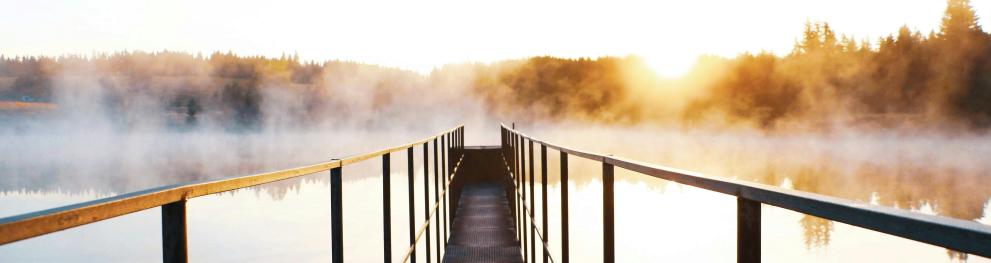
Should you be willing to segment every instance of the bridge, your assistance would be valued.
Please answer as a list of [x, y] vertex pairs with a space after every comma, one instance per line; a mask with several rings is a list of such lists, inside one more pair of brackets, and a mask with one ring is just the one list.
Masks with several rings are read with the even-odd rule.
[[[548, 229], [548, 151], [559, 153], [560, 179], [565, 186], [568, 181], [568, 159], [576, 157], [601, 163], [603, 262], [615, 262], [614, 199], [614, 172], [616, 168], [737, 197], [737, 228], [736, 253], [738, 262], [761, 262], [761, 205], [765, 204], [979, 256], [991, 257], [991, 227], [975, 222], [936, 216], [749, 182], [710, 176], [614, 156], [584, 151], [538, 139], [506, 126], [500, 127], [501, 143], [497, 146], [464, 146], [464, 126], [459, 126], [424, 139], [393, 147], [302, 167], [253, 175], [164, 186], [0, 219], [0, 245], [6, 244], [152, 208], [161, 208], [163, 262], [188, 262], [187, 241], [186, 200], [316, 173], [328, 172], [331, 192], [330, 246], [332, 262], [344, 262], [345, 249], [342, 196], [343, 167], [378, 158], [382, 166], [382, 237], [384, 262], [563, 262], [570, 262], [569, 213], [568, 187], [561, 187], [559, 229]], [[408, 244], [401, 258], [393, 258], [392, 240], [391, 155], [404, 153], [407, 157]], [[419, 150], [422, 160], [423, 190], [414, 188], [414, 157]], [[553, 256], [548, 244], [557, 241], [561, 252]], [[423, 192], [423, 204], [416, 204], [414, 195]], [[417, 219], [414, 212], [420, 209], [425, 217]], [[535, 162], [540, 162], [540, 172], [534, 170]], [[541, 182], [537, 191], [536, 180], [539, 176]], [[538, 201], [542, 204], [539, 210], [534, 209]]]

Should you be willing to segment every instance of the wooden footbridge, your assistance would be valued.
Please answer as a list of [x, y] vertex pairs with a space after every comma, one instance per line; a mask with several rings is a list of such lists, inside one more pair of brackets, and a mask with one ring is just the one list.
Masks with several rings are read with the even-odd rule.
[[[537, 139], [505, 126], [501, 127], [501, 144], [497, 146], [468, 147], [464, 146], [464, 128], [460, 126], [428, 138], [390, 148], [303, 167], [255, 175], [166, 186], [0, 219], [0, 245], [6, 244], [151, 208], [161, 207], [163, 262], [187, 262], [187, 241], [186, 200], [207, 195], [258, 185], [310, 174], [329, 171], [331, 193], [330, 248], [333, 262], [344, 262], [345, 245], [342, 199], [342, 167], [376, 158], [382, 159], [383, 177], [383, 262], [435, 262], [569, 262], [569, 203], [567, 186], [561, 189], [560, 229], [548, 229], [547, 153], [550, 149], [560, 155], [560, 177], [563, 185], [568, 182], [568, 159], [573, 156], [601, 162], [603, 218], [602, 222], [603, 258], [584, 261], [615, 262], [614, 225], [614, 171], [617, 167], [645, 175], [672, 181], [737, 197], [737, 262], [759, 262], [761, 255], [761, 204], [766, 204], [975, 255], [991, 257], [991, 227], [974, 222], [929, 215], [759, 184], [708, 176], [628, 159], [578, 150]], [[390, 189], [390, 155], [405, 153], [407, 157], [409, 229], [409, 244], [402, 258], [393, 258]], [[418, 148], [423, 153], [423, 190], [414, 189], [414, 157]], [[559, 242], [561, 252], [554, 256], [548, 248], [550, 242]], [[421, 208], [425, 215], [418, 224], [414, 211]], [[424, 203], [416, 204], [414, 195], [422, 191]], [[538, 200], [542, 203], [540, 211], [532, 210]], [[541, 163], [539, 172], [534, 170], [535, 161]], [[537, 176], [541, 181], [539, 192], [535, 183]]]

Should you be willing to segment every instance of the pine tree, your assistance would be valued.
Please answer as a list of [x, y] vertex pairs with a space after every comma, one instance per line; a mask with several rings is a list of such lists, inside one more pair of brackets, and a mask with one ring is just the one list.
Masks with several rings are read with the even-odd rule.
[[942, 19], [942, 23], [940, 27], [940, 36], [951, 41], [978, 33], [983, 32], [980, 26], [977, 22], [977, 16], [969, 0], [948, 0], [946, 10]]

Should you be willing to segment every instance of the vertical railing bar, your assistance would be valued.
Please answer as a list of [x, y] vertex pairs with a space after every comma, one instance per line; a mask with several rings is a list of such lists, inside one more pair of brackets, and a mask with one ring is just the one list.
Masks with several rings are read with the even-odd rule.
[[603, 262], [610, 263], [615, 262], [614, 225], [614, 165], [604, 162], [602, 162], [603, 172], [602, 171], [603, 181], [603, 246], [604, 244]]
[[332, 262], [337, 263], [343, 263], [343, 216], [342, 212], [343, 208], [342, 203], [342, 167], [338, 167], [330, 170], [331, 209], [331, 221], [332, 243]]
[[[526, 144], [521, 141], [521, 164], [520, 168], [522, 177], [520, 183], [522, 190], [520, 197], [521, 199], [521, 230], [523, 237], [523, 256], [524, 262], [530, 262], [529, 259], [529, 242], [530, 235], [527, 230], [529, 228], [526, 203], [527, 199], [527, 187], [525, 183], [528, 175], [525, 168], [527, 162], [526, 157]], [[524, 141], [526, 139], [520, 138]]]
[[430, 210], [430, 206], [429, 197], [430, 193], [429, 174], [429, 142], [425, 142], [423, 145], [423, 170], [424, 192], [424, 218], [427, 223], [425, 235], [426, 239], [425, 246], [425, 254], [427, 263], [431, 262], [431, 244], [429, 219]]
[[392, 247], [391, 234], [391, 180], [390, 153], [386, 153], [382, 155], [382, 182], [383, 214], [383, 258], [385, 263], [390, 263], [392, 260], [391, 245]]
[[[448, 140], [449, 138], [447, 134], [442, 135], [441, 146], [441, 157], [443, 161], [442, 175], [443, 181], [442, 179], [441, 185], [442, 191], [447, 191], [448, 172], [449, 160], [447, 154]], [[442, 243], [446, 246], [448, 239], [448, 229], [447, 222], [448, 224], [447, 203], [447, 199], [450, 194], [446, 194], [441, 201], [443, 202], [441, 212], [443, 213], [442, 217], [443, 221]]]
[[569, 250], [569, 220], [568, 215], [569, 203], [568, 164], [568, 156], [566, 152], [560, 151], [560, 176], [561, 198], [561, 233], [562, 237], [561, 244], [561, 259], [562, 263], [567, 263], [570, 261]]
[[[434, 159], [433, 157], [434, 171], [434, 203], [439, 202], [439, 177], [440, 179], [439, 170], [439, 165], [438, 138], [435, 137], [433, 140], [433, 151]], [[436, 230], [435, 233], [436, 240], [435, 241], [436, 246], [435, 248], [438, 262], [443, 262], [443, 257], [441, 253], [441, 236], [440, 236], [442, 227], [440, 224], [440, 216], [438, 215], [435, 219]], [[433, 212], [438, 212], [436, 207]]]
[[[548, 215], [547, 186], [548, 182], [547, 173], [547, 147], [541, 143], [541, 151], [540, 155], [541, 161], [541, 177], [542, 215], [542, 242], [546, 248], [550, 237], [548, 225]], [[548, 263], [549, 259], [548, 251], [544, 248], [543, 259], [543, 263]]]
[[[522, 184], [524, 176], [521, 167], [525, 161], [522, 158], [523, 147], [524, 147], [518, 134], [514, 134], [516, 146], [515, 155], [515, 160], [516, 159], [514, 168], [518, 176], [516, 181], [518, 194], [515, 198], [518, 204], [518, 220], [517, 224], [518, 238], [524, 245], [526, 240], [524, 227], [525, 227], [524, 203], [525, 185]], [[524, 250], [525, 252], [525, 245]]]
[[520, 171], [518, 168], [520, 155], [519, 146], [519, 141], [516, 137], [516, 134], [510, 133], [510, 140], [512, 140], [513, 148], [513, 174], [515, 182], [516, 183], [513, 187], [513, 201], [515, 206], [513, 212], [515, 215], [513, 224], [516, 224], [516, 241], [521, 242], [523, 241], [522, 235], [519, 228], [523, 226], [520, 223], [521, 216], [520, 209]]
[[761, 214], [759, 202], [738, 197], [737, 216], [737, 262], [747, 263], [754, 262], [760, 262], [761, 258]]
[[161, 206], [162, 228], [162, 240], [163, 262], [170, 263], [183, 263], [188, 262], [187, 239], [186, 200], [175, 201]]
[[410, 263], [416, 263], [416, 249], [415, 245], [416, 241], [415, 230], [415, 208], [414, 165], [414, 147], [412, 146], [407, 149], [407, 170], [408, 192], [408, 203], [409, 245], [413, 248], [410, 257]]
[[[451, 158], [454, 134], [453, 132], [446, 137], [446, 144], [444, 150], [445, 160], [445, 170], [444, 174], [445, 178], [445, 185], [451, 184], [452, 179], [450, 174], [453, 169], [453, 159]], [[449, 187], [448, 189], [448, 193], [445, 197], [445, 228], [445, 245], [450, 238], [451, 234], [450, 229], [450, 225], [452, 222], [452, 214], [450, 204], [452, 205], [451, 200], [453, 193]]]
[[[451, 182], [451, 150], [452, 134], [449, 134], [443, 137], [446, 144], [444, 144], [444, 184], [445, 186]], [[445, 248], [448, 241], [451, 237], [451, 233], [449, 229], [451, 226], [451, 213], [450, 209], [447, 205], [451, 199], [452, 192], [448, 192], [444, 197], [444, 240]], [[452, 189], [446, 189], [449, 191]]]
[[530, 185], [529, 212], [527, 216], [530, 220], [530, 224], [528, 224], [530, 231], [530, 257], [533, 262], [536, 262], [536, 228], [534, 220], [535, 208], [535, 176], [534, 145], [533, 140], [528, 140], [528, 154], [529, 170], [530, 178], [529, 176]]

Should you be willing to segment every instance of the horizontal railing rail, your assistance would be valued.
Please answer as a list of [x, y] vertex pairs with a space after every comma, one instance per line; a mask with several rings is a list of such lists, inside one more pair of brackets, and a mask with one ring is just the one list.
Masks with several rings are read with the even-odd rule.
[[[438, 162], [442, 157], [443, 172], [454, 171], [450, 166], [460, 163], [464, 139], [463, 126], [458, 126], [427, 138], [401, 145], [302, 167], [239, 177], [191, 182], [153, 188], [80, 203], [8, 217], [0, 218], [0, 245], [6, 244], [156, 207], [162, 207], [163, 255], [164, 262], [184, 262], [188, 260], [186, 250], [186, 200], [198, 197], [255, 186], [321, 172], [330, 171], [331, 199], [331, 222], [332, 256], [333, 262], [343, 262], [342, 209], [342, 167], [377, 157], [383, 158], [383, 221], [385, 253], [385, 262], [391, 262], [391, 215], [389, 175], [390, 171], [389, 157], [391, 153], [406, 150], [409, 158], [410, 226], [411, 237], [413, 230], [413, 147], [423, 145], [425, 192], [429, 193], [428, 145], [434, 146], [434, 187], [435, 191], [434, 209], [446, 204], [447, 199], [440, 200], [438, 194], [447, 192], [437, 190], [438, 176], [441, 171]], [[451, 161], [448, 150], [457, 151], [457, 162]], [[440, 231], [437, 231], [438, 262], [440, 258]], [[443, 176], [445, 186], [453, 176]], [[429, 198], [424, 198], [425, 206], [429, 207]], [[445, 225], [451, 220], [444, 218]], [[415, 240], [411, 238], [410, 244], [415, 244]], [[438, 143], [445, 145], [438, 149]], [[440, 218], [435, 218], [439, 226]]]
[[[737, 256], [738, 262], [760, 262], [760, 204], [770, 205], [810, 215], [966, 253], [987, 257], [991, 257], [991, 227], [977, 222], [925, 214], [822, 195], [732, 179], [712, 177], [693, 172], [593, 152], [574, 149], [534, 138], [502, 124], [502, 141], [510, 171], [514, 174], [520, 174], [526, 161], [523, 155], [524, 142], [530, 142], [531, 176], [533, 172], [532, 143], [541, 145], [542, 165], [546, 167], [546, 148], [557, 150], [561, 153], [562, 215], [562, 262], [568, 262], [567, 175], [567, 155], [573, 155], [602, 163], [603, 173], [603, 222], [604, 262], [615, 262], [614, 234], [614, 208], [613, 169], [618, 167], [638, 173], [737, 197], [738, 211]], [[544, 231], [546, 231], [546, 187], [544, 192]], [[517, 191], [526, 192], [526, 186], [517, 186]], [[531, 198], [534, 191], [531, 183]], [[546, 181], [546, 170], [543, 175]]]

